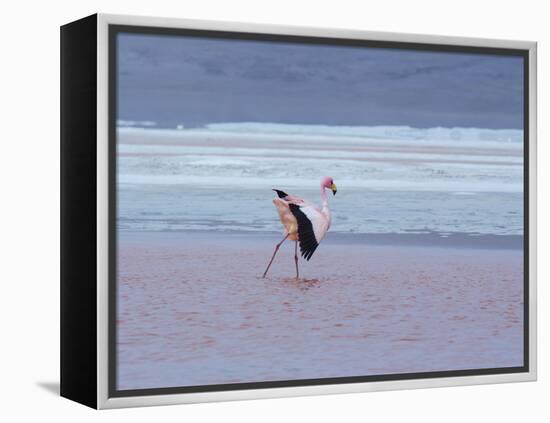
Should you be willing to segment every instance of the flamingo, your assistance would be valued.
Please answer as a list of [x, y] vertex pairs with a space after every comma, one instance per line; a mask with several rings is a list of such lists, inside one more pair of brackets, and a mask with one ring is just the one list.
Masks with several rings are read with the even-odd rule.
[[322, 207], [320, 209], [312, 203], [277, 189], [273, 189], [279, 197], [273, 200], [273, 201], [284, 229], [283, 233], [284, 237], [276, 246], [270, 261], [262, 277], [265, 278], [270, 267], [281, 245], [288, 239], [295, 241], [295, 252], [294, 256], [296, 271], [296, 279], [299, 279], [298, 258], [297, 250], [299, 241], [302, 258], [303, 256], [308, 262], [329, 229], [331, 224], [331, 214], [327, 195], [325, 189], [330, 189], [335, 196], [337, 189], [332, 177], [327, 176], [322, 179], [320, 185], [320, 192]]

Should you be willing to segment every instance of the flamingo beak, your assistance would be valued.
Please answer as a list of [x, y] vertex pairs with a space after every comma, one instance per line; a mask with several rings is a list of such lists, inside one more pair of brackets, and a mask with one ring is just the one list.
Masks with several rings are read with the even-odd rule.
[[332, 183], [330, 188], [332, 191], [334, 196], [335, 194], [336, 196], [337, 189], [336, 185], [333, 183]]

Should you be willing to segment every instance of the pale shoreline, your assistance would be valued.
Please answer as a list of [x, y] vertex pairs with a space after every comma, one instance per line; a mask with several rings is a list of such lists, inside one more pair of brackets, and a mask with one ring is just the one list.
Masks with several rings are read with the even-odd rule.
[[488, 244], [482, 248], [467, 248], [459, 243], [454, 246], [398, 245], [390, 239], [374, 242], [375, 237], [353, 237], [334, 233], [327, 236], [310, 262], [300, 261], [302, 280], [294, 280], [293, 246], [284, 244], [266, 280], [260, 276], [281, 234], [158, 232], [122, 233], [118, 236], [118, 389], [130, 389], [296, 379], [521, 366], [523, 338], [523, 259], [521, 249]]
[[[433, 231], [411, 231], [407, 233], [358, 233], [330, 232], [323, 241], [323, 245], [340, 244], [405, 247], [430, 247], [480, 249], [496, 250], [507, 249], [517, 250], [524, 248], [524, 237], [520, 235], [499, 235], [453, 232], [441, 233]], [[170, 231], [135, 231], [118, 229], [117, 233], [124, 239], [126, 243], [138, 244], [152, 237], [163, 241], [178, 242], [184, 235], [185, 239], [207, 240], [213, 238], [249, 242], [278, 242], [282, 236], [281, 232], [263, 231], [241, 231], [237, 230], [211, 231], [200, 230]]]

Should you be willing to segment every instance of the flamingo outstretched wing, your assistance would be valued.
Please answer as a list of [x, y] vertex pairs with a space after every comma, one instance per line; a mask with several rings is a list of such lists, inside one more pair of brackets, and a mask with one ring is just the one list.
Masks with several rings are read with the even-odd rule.
[[289, 203], [290, 210], [298, 222], [298, 229], [300, 248], [302, 257], [309, 261], [316, 249], [328, 230], [329, 224], [325, 216], [314, 206], [303, 202], [303, 199], [301, 204]]

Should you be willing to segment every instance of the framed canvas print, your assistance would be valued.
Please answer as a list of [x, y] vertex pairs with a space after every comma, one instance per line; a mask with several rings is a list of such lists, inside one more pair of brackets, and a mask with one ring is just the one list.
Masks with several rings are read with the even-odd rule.
[[106, 15], [97, 14], [61, 27], [61, 395], [92, 407], [103, 408], [536, 380], [535, 174], [536, 156], [536, 43], [524, 42]]

